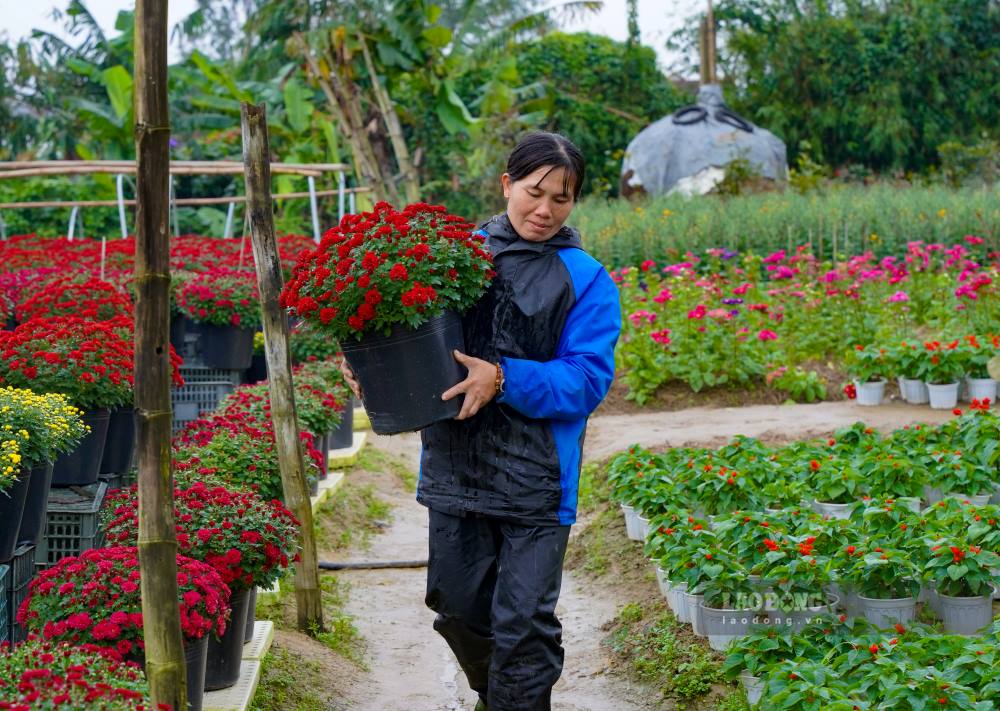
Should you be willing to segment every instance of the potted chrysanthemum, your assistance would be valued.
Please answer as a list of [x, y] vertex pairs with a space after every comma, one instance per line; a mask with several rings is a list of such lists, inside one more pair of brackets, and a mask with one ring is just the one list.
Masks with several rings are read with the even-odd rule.
[[244, 370], [249, 368], [252, 356], [254, 332], [261, 326], [260, 307], [255, 272], [251, 269], [235, 269], [217, 267], [184, 279], [175, 293], [179, 312], [197, 325], [200, 341], [201, 358], [206, 367], [230, 370]]
[[33, 319], [20, 325], [13, 331], [0, 331], [0, 384], [29, 389], [38, 393], [54, 392], [66, 395], [72, 404], [84, 411], [84, 420], [92, 430], [73, 453], [62, 458], [56, 464], [53, 482], [60, 485], [87, 484], [96, 482], [101, 462], [111, 410], [132, 401], [133, 361], [132, 345], [108, 322], [91, 321], [73, 316], [56, 316]]
[[398, 212], [386, 203], [378, 203], [372, 212], [345, 216], [339, 225], [326, 232], [316, 249], [302, 254], [281, 296], [284, 307], [338, 341], [362, 388], [364, 404], [376, 433], [387, 434], [418, 429], [439, 420], [454, 417], [460, 409], [458, 398], [443, 402], [439, 395], [465, 377], [462, 368], [453, 360], [452, 351], [464, 349], [459, 314], [481, 297], [493, 275], [491, 256], [482, 244], [483, 237], [471, 232], [473, 225], [460, 217], [449, 215], [444, 207], [417, 203]]
[[[108, 547], [85, 551], [78, 557], [66, 557], [50, 568], [39, 573], [29, 585], [28, 595], [17, 612], [17, 619], [27, 630], [47, 640], [96, 645], [113, 649], [123, 657], [138, 661], [144, 658], [144, 641], [138, 552], [136, 547]], [[230, 591], [213, 566], [179, 554], [176, 558], [180, 621], [188, 667], [188, 706], [200, 710], [208, 637], [223, 635], [230, 618]]]
[[[238, 678], [246, 621], [250, 618], [249, 605], [255, 587], [269, 588], [291, 561], [295, 545], [298, 520], [277, 500], [265, 500], [249, 491], [236, 491], [195, 481], [188, 489], [175, 489], [174, 496], [178, 549], [182, 554], [211, 565], [231, 590], [232, 623], [219, 640], [210, 640], [206, 686], [209, 690], [232, 686]], [[116, 545], [135, 545], [139, 520], [137, 486], [109, 493], [101, 515], [104, 532], [109, 543]]]
[[0, 389], [0, 563], [10, 559], [18, 543], [36, 544], [46, 515], [46, 506], [53, 464], [58, 455], [72, 450], [87, 432], [79, 410], [70, 404], [64, 395], [51, 393], [38, 394], [26, 389], [8, 387]]

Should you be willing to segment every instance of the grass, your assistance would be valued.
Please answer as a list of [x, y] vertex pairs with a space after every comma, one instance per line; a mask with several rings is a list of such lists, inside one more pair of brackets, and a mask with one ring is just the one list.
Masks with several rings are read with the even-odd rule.
[[351, 481], [351, 471], [393, 474], [408, 491], [416, 491], [416, 476], [403, 460], [371, 447], [365, 447], [359, 453], [357, 461], [346, 473], [345, 483], [326, 501], [320, 506], [314, 519], [317, 544], [322, 551], [334, 551], [356, 546], [364, 550], [369, 547], [372, 535], [379, 532], [391, 519], [391, 506], [377, 495], [374, 484], [358, 484]]
[[968, 233], [985, 237], [994, 250], [1000, 248], [1000, 205], [995, 190], [969, 189], [955, 190], [939, 186], [903, 186], [881, 183], [869, 187], [828, 185], [823, 191], [802, 195], [789, 191], [724, 198], [711, 196], [687, 200], [677, 195], [638, 202], [586, 200], [573, 213], [572, 224], [581, 231], [587, 251], [610, 268], [637, 264], [646, 259], [678, 261], [687, 249], [697, 252], [714, 247], [765, 252], [811, 243], [818, 257], [830, 259], [835, 246], [838, 254], [860, 253], [870, 248], [880, 256], [905, 253], [905, 244], [912, 240], [956, 242]]
[[416, 492], [417, 476], [407, 464], [400, 458], [371, 447], [365, 447], [359, 454], [356, 467], [367, 471], [392, 473], [399, 479], [408, 492]]
[[278, 648], [271, 651], [262, 661], [262, 673], [260, 685], [249, 707], [249, 711], [313, 711], [324, 708], [330, 708], [327, 702], [316, 690], [323, 687], [322, 668], [318, 663], [304, 656], [282, 648]]
[[678, 623], [662, 601], [650, 603], [631, 603], [623, 607], [607, 641], [608, 646], [619, 659], [625, 662], [627, 676], [657, 688], [665, 699], [674, 700], [679, 708], [716, 708], [721, 699], [739, 692], [725, 686], [718, 657], [701, 639], [693, 636], [688, 627]]

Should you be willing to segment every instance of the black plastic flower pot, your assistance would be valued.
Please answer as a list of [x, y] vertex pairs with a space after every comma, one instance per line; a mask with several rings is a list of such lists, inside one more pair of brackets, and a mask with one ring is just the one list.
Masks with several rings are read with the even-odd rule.
[[109, 409], [104, 408], [90, 410], [84, 413], [83, 420], [92, 430], [85, 436], [74, 451], [59, 456], [54, 464], [52, 486], [85, 486], [97, 482], [101, 466], [110, 417]]
[[345, 405], [340, 424], [328, 434], [328, 439], [329, 449], [340, 449], [352, 447], [353, 441], [353, 400], [349, 397]]
[[206, 368], [229, 370], [245, 370], [250, 367], [253, 354], [253, 343], [254, 331], [230, 326], [221, 326], [201, 323], [197, 326], [200, 336], [201, 359]]
[[324, 436], [314, 438], [314, 445], [321, 454], [320, 465], [317, 476], [320, 481], [326, 480], [328, 476], [329, 448], [327, 435]]
[[46, 521], [49, 489], [51, 485], [54, 464], [50, 462], [36, 467], [31, 470], [18, 538], [18, 546], [25, 545], [36, 545], [43, 532]]
[[[202, 711], [203, 703], [206, 666], [210, 634], [206, 635], [195, 641], [184, 639], [184, 651], [186, 679], [187, 711]], [[145, 669], [145, 653], [136, 647], [129, 654], [125, 655], [125, 661], [137, 664]]]
[[178, 314], [172, 316], [170, 323], [170, 331], [169, 333], [170, 343], [178, 354], [182, 353], [184, 349], [185, 339], [190, 322], [190, 320], [185, 316]]
[[134, 407], [121, 407], [112, 412], [110, 416], [102, 463], [98, 474], [120, 474], [126, 472], [130, 468], [134, 452], [136, 435], [135, 428]]
[[30, 480], [30, 470], [25, 469], [19, 472], [15, 481], [4, 491], [0, 491], [0, 563], [4, 563], [12, 559], [17, 546], [21, 521]]
[[205, 686], [205, 681], [209, 634], [194, 642], [187, 642], [184, 649], [187, 681], [187, 703], [188, 711], [202, 711]]
[[256, 587], [250, 591], [249, 601], [247, 607], [247, 613], [245, 625], [245, 629], [243, 639], [244, 644], [249, 643], [253, 638], [256, 619], [255, 611], [257, 596]]
[[341, 342], [343, 352], [361, 387], [363, 404], [376, 434], [393, 434], [421, 429], [435, 422], [455, 417], [461, 411], [462, 395], [443, 402], [440, 395], [465, 378], [466, 369], [454, 360], [453, 350], [464, 351], [461, 319], [455, 312], [446, 312], [415, 329], [402, 326], [396, 326], [388, 336], [368, 335], [358, 342]]
[[251, 362], [250, 366], [247, 370], [246, 377], [247, 384], [253, 384], [261, 382], [267, 379], [266, 355], [254, 353], [251, 358]]
[[250, 594], [249, 590], [241, 590], [232, 593], [230, 600], [231, 616], [221, 640], [213, 636], [209, 638], [204, 690], [209, 691], [232, 687], [239, 679], [247, 611]]

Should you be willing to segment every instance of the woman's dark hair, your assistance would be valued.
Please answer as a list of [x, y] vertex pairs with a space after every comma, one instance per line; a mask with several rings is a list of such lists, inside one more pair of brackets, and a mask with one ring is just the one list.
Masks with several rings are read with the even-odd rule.
[[572, 180], [574, 200], [578, 199], [585, 179], [585, 162], [582, 153], [570, 140], [559, 134], [547, 132], [533, 132], [524, 136], [517, 144], [508, 158], [506, 171], [512, 181], [520, 180], [542, 167], [550, 165], [552, 169], [564, 167], [564, 191], [568, 192], [569, 184]]

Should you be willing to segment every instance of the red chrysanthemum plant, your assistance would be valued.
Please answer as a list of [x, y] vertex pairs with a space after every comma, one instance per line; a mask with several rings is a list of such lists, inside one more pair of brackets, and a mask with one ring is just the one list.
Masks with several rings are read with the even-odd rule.
[[[269, 588], [293, 559], [299, 522], [280, 501], [263, 499], [251, 491], [232, 491], [200, 481], [185, 489], [175, 489], [174, 498], [177, 541], [180, 553], [211, 565], [233, 592], [252, 589], [256, 587]], [[108, 543], [115, 545], [135, 545], [138, 528], [138, 497], [137, 486], [109, 493], [102, 511], [103, 528]]]
[[471, 232], [474, 226], [463, 218], [448, 214], [444, 207], [418, 203], [397, 211], [382, 201], [370, 212], [345, 216], [337, 226], [327, 231], [316, 249], [302, 253], [281, 296], [282, 306], [339, 340], [360, 339], [365, 333], [387, 333], [400, 323], [415, 328], [446, 310], [463, 311], [478, 299], [493, 276], [491, 255], [483, 246], [483, 236]]
[[[29, 593], [17, 612], [17, 621], [46, 640], [65, 641], [77, 644], [92, 644], [113, 649], [122, 656], [140, 657], [144, 648], [138, 552], [136, 547], [108, 547], [84, 551], [79, 557], [65, 557], [52, 567], [40, 572], [29, 585]], [[229, 602], [230, 590], [214, 567], [186, 556], [177, 555], [180, 620], [184, 639], [189, 642], [196, 641], [208, 634], [220, 636], [224, 633], [230, 613]]]

